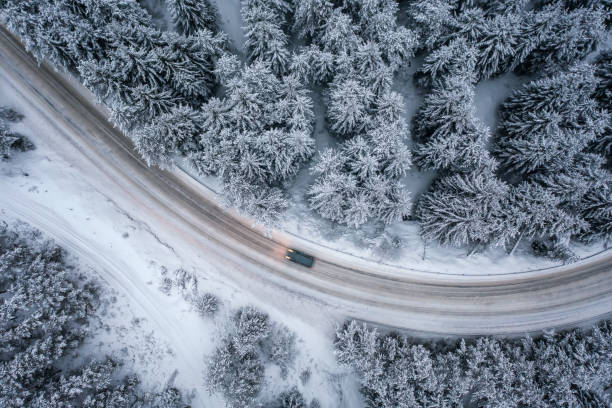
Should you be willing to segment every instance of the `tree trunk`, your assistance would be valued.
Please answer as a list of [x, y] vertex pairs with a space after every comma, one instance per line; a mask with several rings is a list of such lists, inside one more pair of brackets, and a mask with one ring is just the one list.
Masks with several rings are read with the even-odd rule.
[[523, 232], [521, 232], [515, 243], [508, 254], [509, 256], [513, 255], [513, 254], [521, 240], [523, 236]]

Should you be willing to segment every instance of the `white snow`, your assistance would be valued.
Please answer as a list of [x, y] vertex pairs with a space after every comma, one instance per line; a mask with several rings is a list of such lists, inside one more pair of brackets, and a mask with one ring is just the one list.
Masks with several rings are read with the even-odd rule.
[[241, 0], [213, 0], [213, 2], [217, 8], [220, 22], [221, 30], [227, 34], [232, 44], [238, 52], [242, 51], [245, 40], [244, 33], [242, 29], [242, 21], [240, 11]]

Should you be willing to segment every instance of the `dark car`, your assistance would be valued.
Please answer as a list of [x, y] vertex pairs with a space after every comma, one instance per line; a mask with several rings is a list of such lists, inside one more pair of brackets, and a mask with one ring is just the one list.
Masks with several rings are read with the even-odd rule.
[[309, 268], [313, 266], [314, 262], [314, 258], [311, 256], [302, 253], [296, 250], [292, 249], [288, 249], [286, 253], [285, 258], [291, 261], [299, 264]]

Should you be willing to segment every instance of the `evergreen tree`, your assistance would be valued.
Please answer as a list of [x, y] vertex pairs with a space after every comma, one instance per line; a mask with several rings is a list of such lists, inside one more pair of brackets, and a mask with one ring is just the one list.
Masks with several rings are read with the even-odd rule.
[[[233, 407], [250, 407], [255, 406], [260, 393], [265, 386], [265, 372], [264, 359], [287, 355], [293, 346], [294, 335], [285, 329], [283, 334], [292, 341], [285, 341], [276, 337], [281, 332], [278, 325], [271, 321], [267, 314], [251, 306], [239, 308], [234, 314], [223, 337], [221, 346], [216, 349], [212, 357], [207, 360], [207, 369], [205, 375], [205, 383], [210, 391], [222, 393], [229, 405]], [[289, 349], [280, 350], [279, 347]]]
[[306, 402], [303, 396], [295, 386], [293, 388], [280, 394], [278, 398], [279, 399], [278, 404], [279, 408], [307, 408]]
[[257, 355], [253, 352], [248, 352], [244, 354], [237, 353], [236, 344], [232, 341], [226, 341], [223, 345], [218, 348], [207, 366], [207, 372], [206, 377], [207, 385], [210, 391], [222, 393], [233, 407], [249, 407], [253, 405], [255, 398], [259, 393], [263, 386], [264, 374], [264, 367]]
[[524, 32], [523, 37], [524, 45], [528, 50], [525, 60], [518, 67], [520, 71], [535, 72], [544, 69], [551, 73], [556, 72], [560, 69], [564, 69], [581, 60], [597, 46], [607, 36], [604, 22], [605, 16], [603, 10], [597, 6], [593, 7], [578, 8], [571, 10], [566, 10], [561, 2], [557, 2], [529, 14], [523, 28]]
[[593, 242], [599, 240], [604, 240], [606, 247], [612, 235], [612, 184], [609, 184], [602, 188], [595, 190], [591, 190], [582, 198], [580, 216], [588, 223], [589, 228], [582, 231], [580, 238], [588, 242]]
[[477, 50], [469, 45], [465, 38], [460, 37], [453, 40], [447, 45], [441, 46], [426, 56], [423, 64], [419, 70], [415, 73], [414, 78], [417, 84], [424, 88], [430, 88], [437, 82], [443, 81], [446, 78], [466, 78], [475, 81], [474, 73], [476, 68]]
[[[0, 406], [9, 408], [26, 406], [47, 407], [87, 407], [100, 406], [118, 408], [138, 406], [143, 407], [185, 407], [183, 399], [178, 389], [169, 387], [158, 393], [140, 387], [137, 375], [126, 375], [121, 368], [121, 362], [107, 358], [100, 361], [92, 360], [82, 347], [88, 336], [88, 327], [98, 305], [101, 288], [91, 282], [75, 267], [67, 262], [67, 253], [52, 242], [44, 239], [39, 232], [23, 224], [10, 225], [5, 224], [0, 227], [0, 290], [2, 297], [0, 304], [0, 352], [2, 356], [0, 363]], [[80, 353], [80, 359], [72, 358]]]
[[[598, 56], [594, 64], [597, 83], [595, 90], [594, 97], [599, 104], [600, 108], [608, 110], [608, 114], [612, 109], [612, 50], [607, 50]], [[597, 136], [595, 140], [595, 151], [602, 153], [609, 157], [612, 153], [612, 117], [611, 117], [603, 133]]]
[[137, 129], [131, 135], [137, 150], [145, 160], [148, 165], [157, 165], [161, 167], [166, 167], [172, 164], [173, 156], [178, 153], [188, 153], [196, 148], [197, 139], [202, 132], [201, 119], [196, 111], [188, 107], [180, 106], [176, 106], [169, 112], [156, 117], [152, 121]]
[[342, 83], [333, 84], [330, 94], [330, 100], [328, 114], [331, 124], [331, 130], [342, 136], [349, 136], [363, 130], [366, 126], [370, 118], [369, 114], [373, 96], [372, 92], [367, 88], [361, 85], [355, 80], [350, 79]]
[[480, 169], [493, 169], [497, 166], [487, 149], [489, 135], [489, 130], [476, 116], [473, 102], [474, 92], [472, 84], [464, 78], [458, 77], [450, 77], [436, 84], [431, 94], [426, 97], [420, 109], [415, 116], [414, 121], [415, 138], [419, 143], [414, 150], [415, 160], [418, 166], [424, 169], [449, 170], [457, 172], [468, 172]]
[[168, 0], [166, 4], [169, 10], [174, 24], [178, 32], [187, 36], [193, 35], [199, 30], [205, 29], [213, 31], [216, 31], [215, 15], [216, 11], [209, 0]]
[[282, 193], [283, 184], [296, 175], [301, 165], [313, 155], [312, 123], [314, 119], [312, 100], [294, 75], [281, 78], [275, 76], [267, 64], [259, 60], [237, 73], [230, 75], [226, 84], [228, 95], [226, 100], [212, 99], [202, 107], [202, 132], [197, 149], [189, 156], [196, 168], [203, 174], [216, 174], [223, 177], [227, 202], [267, 224], [271, 224], [288, 204]]
[[430, 51], [438, 46], [441, 39], [447, 36], [454, 23], [454, 15], [455, 1], [451, 0], [420, 0], [412, 3], [408, 12], [409, 17], [417, 28], [417, 32], [420, 45]]
[[507, 198], [509, 189], [507, 185], [494, 177], [492, 173], [485, 171], [471, 173], [449, 175], [435, 181], [428, 192], [423, 194], [417, 202], [416, 214], [419, 219], [421, 228], [421, 235], [425, 241], [435, 240], [447, 245], [461, 246], [471, 244], [503, 244], [515, 232], [510, 230], [508, 225], [504, 225], [502, 221], [502, 211], [504, 203]]
[[295, 10], [293, 18], [294, 20], [294, 30], [302, 36], [312, 36], [319, 31], [322, 26], [328, 21], [332, 13], [333, 5], [330, 0], [302, 0], [298, 1], [294, 1]]
[[523, 182], [511, 189], [511, 194], [507, 205], [509, 209], [505, 216], [511, 231], [517, 234], [519, 238], [539, 238], [550, 239], [557, 243], [567, 244], [572, 236], [581, 232], [587, 228], [586, 222], [562, 208], [561, 204], [563, 200], [560, 196], [554, 194], [551, 190], [532, 182]]
[[243, 4], [241, 11], [245, 25], [245, 33], [246, 41], [245, 46], [248, 52], [249, 61], [253, 61], [259, 58], [270, 63], [272, 70], [278, 75], [284, 74], [287, 70], [289, 62], [289, 53], [287, 49], [287, 37], [282, 28], [285, 19], [274, 9], [265, 2], [256, 0], [254, 1], [248, 1]]
[[312, 82], [317, 83], [326, 83], [331, 79], [335, 71], [335, 59], [333, 53], [322, 51], [317, 47], [312, 45], [309, 47], [301, 49], [298, 53], [293, 55], [291, 60], [290, 71], [300, 79], [304, 83]]
[[337, 151], [330, 149], [322, 152], [312, 171], [316, 178], [315, 183], [309, 188], [308, 195], [310, 207], [325, 218], [357, 228], [361, 225], [371, 220], [381, 221], [388, 224], [398, 221], [410, 213], [410, 198], [399, 180], [405, 175], [410, 166], [410, 153], [404, 141], [408, 131], [402, 117], [404, 107], [401, 95], [389, 93], [377, 100], [378, 109], [376, 119], [370, 122], [363, 135], [356, 136], [342, 143]]
[[608, 114], [600, 109], [591, 97], [595, 89], [596, 83], [591, 66], [581, 65], [573, 68], [569, 71], [531, 82], [513, 93], [502, 105], [500, 112], [501, 118], [499, 127], [500, 135], [498, 155], [503, 165], [509, 170], [525, 173], [546, 169], [550, 171], [563, 168], [592, 141], [602, 134], [609, 119]]

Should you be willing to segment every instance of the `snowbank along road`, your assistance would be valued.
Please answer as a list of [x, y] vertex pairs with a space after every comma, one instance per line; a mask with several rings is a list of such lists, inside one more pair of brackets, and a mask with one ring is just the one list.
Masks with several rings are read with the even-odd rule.
[[[91, 103], [91, 98], [75, 81], [69, 80], [44, 63], [39, 66], [17, 39], [2, 28], [0, 32], [0, 67], [24, 96], [39, 108], [50, 122], [61, 131], [52, 142], [68, 155], [71, 162], [92, 185], [115, 200], [153, 228], [158, 235], [178, 247], [189, 247], [211, 260], [227, 266], [228, 277], [248, 288], [265, 285], [290, 296], [306, 296], [333, 308], [336, 312], [375, 323], [409, 329], [420, 332], [456, 335], [521, 333], [582, 323], [609, 315], [612, 311], [612, 253], [607, 251], [572, 265], [538, 271], [480, 276], [447, 275], [421, 272], [378, 264], [327, 249], [277, 231], [268, 234], [219, 204], [219, 198], [178, 169], [170, 171], [147, 167], [134, 150], [131, 142], [108, 122], [103, 109]], [[284, 261], [286, 247], [293, 247], [317, 257], [311, 270]]]

